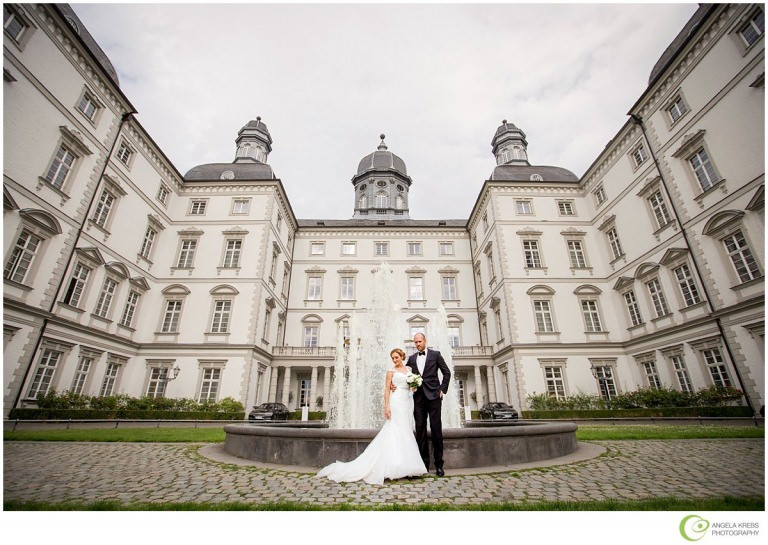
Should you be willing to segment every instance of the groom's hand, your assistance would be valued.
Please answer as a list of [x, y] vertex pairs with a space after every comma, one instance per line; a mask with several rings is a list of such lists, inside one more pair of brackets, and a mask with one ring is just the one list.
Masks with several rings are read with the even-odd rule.
[[440, 399], [442, 399], [444, 396], [444, 394], [442, 390], [441, 391], [440, 389], [439, 394]]

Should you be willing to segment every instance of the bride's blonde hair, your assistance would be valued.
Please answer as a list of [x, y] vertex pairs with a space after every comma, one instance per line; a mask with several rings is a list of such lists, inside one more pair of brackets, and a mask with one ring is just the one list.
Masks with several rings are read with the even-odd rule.
[[404, 351], [402, 349], [398, 348], [395, 348], [390, 351], [390, 356], [395, 353], [398, 353], [403, 361], [405, 361], [406, 357], [406, 355]]

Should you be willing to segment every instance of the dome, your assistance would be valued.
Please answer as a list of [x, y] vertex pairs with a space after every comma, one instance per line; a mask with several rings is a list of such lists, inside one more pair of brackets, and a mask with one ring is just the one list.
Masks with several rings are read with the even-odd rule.
[[490, 179], [493, 180], [523, 182], [521, 181], [544, 182], [563, 182], [576, 183], [580, 180], [575, 174], [568, 170], [560, 167], [546, 166], [512, 165], [499, 165], [494, 169]]
[[356, 176], [359, 176], [369, 171], [389, 170], [393, 170], [407, 177], [407, 171], [405, 163], [400, 157], [388, 151], [387, 147], [384, 142], [385, 134], [379, 135], [382, 140], [376, 151], [368, 155], [361, 160], [358, 166]]
[[512, 123], [507, 122], [507, 120], [503, 120], [501, 125], [497, 129], [493, 138], [492, 143], [493, 144], [498, 136], [505, 132], [509, 132], [518, 131], [522, 134], [522, 130], [517, 127]]
[[271, 180], [276, 178], [272, 169], [269, 165], [255, 162], [245, 162], [241, 163], [214, 163], [198, 165], [189, 170], [184, 176], [185, 181], [240, 180]]

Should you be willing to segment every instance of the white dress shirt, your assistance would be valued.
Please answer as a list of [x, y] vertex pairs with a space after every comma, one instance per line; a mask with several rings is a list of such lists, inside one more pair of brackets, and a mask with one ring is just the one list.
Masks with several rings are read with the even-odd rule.
[[423, 376], [424, 369], [427, 356], [427, 349], [425, 348], [423, 357], [417, 353], [417, 357], [416, 361], [418, 370], [419, 371], [419, 375]]

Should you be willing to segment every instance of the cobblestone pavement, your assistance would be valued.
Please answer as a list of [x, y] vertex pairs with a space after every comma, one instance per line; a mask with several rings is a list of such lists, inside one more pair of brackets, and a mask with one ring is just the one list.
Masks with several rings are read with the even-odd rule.
[[4, 500], [63, 502], [72, 501], [118, 500], [124, 502], [308, 502], [316, 504], [347, 503], [365, 505], [392, 503], [410, 504], [445, 503], [458, 505], [491, 502], [512, 502], [550, 500], [580, 501], [587, 500], [634, 500], [658, 497], [699, 498], [714, 496], [762, 496], [764, 492], [764, 441], [760, 439], [598, 441], [608, 451], [602, 456], [574, 464], [521, 471], [402, 480], [377, 486], [358, 482], [339, 484], [308, 474], [252, 467], [241, 467], [215, 462], [198, 454], [199, 444], [4, 442]]

